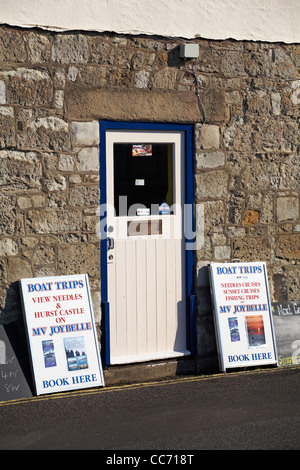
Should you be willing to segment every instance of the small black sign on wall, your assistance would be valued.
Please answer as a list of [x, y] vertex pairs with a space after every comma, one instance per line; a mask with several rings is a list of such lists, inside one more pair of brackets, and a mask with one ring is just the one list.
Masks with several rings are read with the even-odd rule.
[[32, 396], [32, 390], [30, 368], [28, 358], [28, 352], [26, 346], [25, 338], [22, 339], [17, 321], [6, 325], [0, 325], [0, 402], [30, 397]]

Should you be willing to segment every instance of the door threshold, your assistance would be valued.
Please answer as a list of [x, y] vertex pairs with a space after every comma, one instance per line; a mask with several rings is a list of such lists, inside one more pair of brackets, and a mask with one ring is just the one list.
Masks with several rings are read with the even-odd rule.
[[146, 362], [140, 362], [123, 364], [109, 365], [104, 369], [105, 385], [108, 387], [118, 385], [125, 385], [144, 382], [159, 381], [165, 379], [173, 379], [180, 376], [188, 376], [196, 374], [196, 363], [194, 355], [183, 355], [178, 357], [160, 359]]

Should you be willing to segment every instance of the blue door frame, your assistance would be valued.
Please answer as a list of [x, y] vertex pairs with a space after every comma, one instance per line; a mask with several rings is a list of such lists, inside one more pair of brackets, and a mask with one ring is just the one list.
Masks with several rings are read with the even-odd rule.
[[[193, 125], [177, 124], [145, 123], [137, 122], [99, 121], [100, 131], [100, 207], [104, 207], [107, 201], [106, 170], [106, 130], [122, 130], [183, 131], [185, 134], [185, 204], [191, 205], [192, 226], [194, 231], [194, 185], [193, 162], [193, 149], [194, 129]], [[108, 285], [107, 287], [107, 239], [102, 235], [100, 248], [101, 256], [101, 308], [102, 312], [101, 329], [101, 354], [103, 367], [110, 365], [110, 341], [109, 318]], [[196, 351], [196, 329], [195, 314], [196, 306], [194, 290], [194, 250], [186, 250], [186, 286], [187, 336], [187, 346], [193, 355]], [[100, 225], [106, 218], [106, 212], [100, 211]], [[186, 242], [192, 242], [193, 240], [186, 240]]]

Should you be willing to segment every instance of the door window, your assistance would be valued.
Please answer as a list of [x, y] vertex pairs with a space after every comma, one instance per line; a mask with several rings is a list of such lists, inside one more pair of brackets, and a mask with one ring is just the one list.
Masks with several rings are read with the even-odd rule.
[[171, 213], [173, 202], [173, 144], [169, 143], [147, 143], [143, 144], [125, 143], [114, 143], [114, 203], [117, 216], [151, 215], [166, 214]]

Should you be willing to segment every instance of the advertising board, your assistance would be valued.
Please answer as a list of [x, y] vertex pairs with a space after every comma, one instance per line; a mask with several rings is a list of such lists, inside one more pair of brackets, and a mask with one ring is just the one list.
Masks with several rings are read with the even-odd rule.
[[20, 280], [20, 288], [23, 306], [23, 310], [36, 395], [100, 386], [104, 386], [103, 372], [99, 352], [90, 292], [87, 274], [76, 275], [25, 279]]
[[278, 363], [279, 367], [286, 367], [300, 364], [300, 301], [292, 301], [286, 302], [278, 302], [272, 303], [273, 317], [274, 328], [276, 339], [278, 358]]
[[26, 349], [25, 338], [23, 338], [18, 327], [18, 322], [17, 321], [4, 325], [0, 325], [0, 401], [7, 401], [30, 397], [32, 396], [32, 385], [29, 362], [26, 353]]
[[252, 263], [212, 263], [209, 268], [210, 279], [214, 310], [214, 317], [219, 357], [220, 369], [224, 371], [229, 368], [234, 368], [258, 366], [269, 364], [277, 364], [277, 354], [272, 319], [272, 311], [270, 301], [267, 277], [266, 266], [264, 262], [254, 262]]

